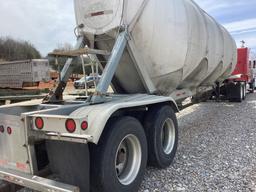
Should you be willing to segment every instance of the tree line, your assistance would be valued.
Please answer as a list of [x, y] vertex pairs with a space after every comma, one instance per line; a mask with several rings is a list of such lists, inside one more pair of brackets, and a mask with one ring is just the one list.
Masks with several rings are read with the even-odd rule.
[[[33, 44], [32, 44], [28, 41], [20, 40], [16, 40], [10, 37], [0, 37], [0, 62], [5, 61], [28, 60], [26, 59], [38, 59], [42, 58], [42, 57], [39, 51], [35, 48]], [[81, 61], [78, 57], [78, 59], [75, 59], [73, 67], [73, 72], [77, 74], [82, 74], [82, 68]], [[73, 48], [70, 44], [66, 43], [65, 44], [59, 45], [58, 46], [54, 51], [67, 51], [73, 49]], [[55, 59], [51, 57], [47, 57], [45, 58], [49, 60], [51, 66], [53, 70], [58, 70], [58, 68], [55, 64]], [[67, 59], [68, 58], [60, 58], [58, 59], [60, 66], [61, 70], [62, 69]], [[90, 68], [86, 67], [86, 73], [88, 76], [91, 72]], [[85, 63], [89, 63], [90, 62], [88, 58], [85, 58]]]
[[8, 37], [0, 37], [0, 60], [5, 61], [25, 60], [28, 59], [39, 59], [41, 58], [41, 54], [40, 53], [30, 42], [21, 40], [16, 40], [12, 38]]

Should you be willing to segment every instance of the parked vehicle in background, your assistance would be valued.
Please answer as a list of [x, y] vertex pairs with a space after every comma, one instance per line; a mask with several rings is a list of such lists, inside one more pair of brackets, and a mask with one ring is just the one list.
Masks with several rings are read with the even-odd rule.
[[55, 70], [50, 70], [50, 76], [51, 80], [57, 80], [59, 77], [59, 75], [57, 71]]
[[[255, 84], [256, 85], [256, 60], [251, 60], [250, 63], [250, 68], [252, 71], [253, 76]], [[255, 90], [256, 88], [256, 87], [255, 85]]]
[[253, 93], [255, 89], [255, 76], [251, 67], [251, 63], [249, 60], [250, 53], [250, 49], [247, 47], [242, 46], [242, 47], [237, 49], [237, 62], [233, 71], [230, 77], [224, 80], [225, 81], [221, 84], [217, 83], [217, 87], [214, 90], [214, 94], [212, 94], [215, 98], [215, 96], [219, 99], [230, 100], [228, 101], [242, 102], [246, 97], [246, 95], [249, 91], [249, 93]]
[[74, 85], [75, 89], [84, 89], [85, 87], [85, 81], [87, 85], [87, 88], [91, 88], [95, 87], [95, 83], [96, 85], [99, 81], [101, 77], [101, 76], [96, 77], [92, 76], [85, 76], [87, 77], [82, 77], [82, 78], [74, 82]]
[[0, 63], [0, 88], [20, 88], [37, 85], [40, 81], [50, 81], [50, 68], [48, 60], [42, 59], [34, 59], [32, 60], [23, 60], [19, 61], [3, 62]]
[[251, 68], [249, 60], [250, 53], [250, 49], [246, 47], [241, 47], [243, 48], [238, 48], [237, 52], [238, 52], [237, 64], [233, 72], [231, 77], [227, 79], [228, 83], [227, 86], [228, 98], [231, 100], [235, 100], [233, 99], [240, 101], [240, 102], [246, 98], [247, 91], [248, 91], [253, 94], [255, 87], [255, 79], [252, 68]]

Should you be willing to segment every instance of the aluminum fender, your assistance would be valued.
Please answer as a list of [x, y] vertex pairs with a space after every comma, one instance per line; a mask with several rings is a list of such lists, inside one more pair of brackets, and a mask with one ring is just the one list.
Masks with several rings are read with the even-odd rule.
[[169, 102], [170, 104], [174, 104], [176, 108], [176, 111], [178, 111], [178, 107], [175, 101], [170, 97], [157, 96], [153, 95], [139, 94], [135, 94], [137, 95], [128, 96], [122, 97], [124, 96], [114, 96], [117, 98], [112, 98], [112, 101], [101, 104], [94, 105], [82, 107], [75, 111], [70, 115], [71, 119], [73, 117], [87, 117], [88, 121], [88, 128], [86, 132], [86, 134], [90, 135], [93, 137], [91, 142], [97, 144], [107, 122], [112, 115], [112, 114], [120, 109], [122, 109], [134, 107], [145, 106], [160, 103]]

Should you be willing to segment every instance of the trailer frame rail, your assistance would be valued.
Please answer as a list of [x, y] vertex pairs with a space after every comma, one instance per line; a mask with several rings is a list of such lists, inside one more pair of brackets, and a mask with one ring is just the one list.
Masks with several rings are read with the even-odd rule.
[[9, 170], [0, 167], [0, 179], [4, 180], [11, 183], [15, 184], [35, 190], [43, 192], [80, 192], [79, 188], [78, 187], [66, 184], [56, 181], [37, 176], [33, 175], [26, 174], [11, 170], [7, 169]]

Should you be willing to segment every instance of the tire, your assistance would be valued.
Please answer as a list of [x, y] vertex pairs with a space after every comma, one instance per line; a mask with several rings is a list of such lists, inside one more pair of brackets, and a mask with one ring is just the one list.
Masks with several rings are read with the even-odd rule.
[[243, 91], [243, 95], [242, 99], [245, 100], [246, 98], [246, 93], [247, 89], [246, 84], [247, 83], [242, 84]]
[[176, 116], [172, 108], [166, 105], [166, 106], [157, 107], [151, 108], [145, 118], [144, 125], [146, 132], [148, 143], [149, 156], [148, 157], [148, 165], [159, 168], [164, 168], [168, 167], [172, 163], [176, 153], [178, 144], [178, 125]]
[[250, 84], [250, 93], [254, 93], [255, 89], [255, 80], [253, 80]]
[[139, 187], [143, 179], [146, 168], [147, 160], [147, 141], [145, 133], [143, 127], [137, 119], [130, 117], [123, 117], [111, 121], [108, 123], [98, 145], [90, 145], [91, 161], [91, 169], [90, 173], [91, 185], [91, 191], [94, 192], [135, 192], [139, 190]]
[[244, 89], [242, 84], [240, 83], [236, 86], [238, 86], [238, 90], [237, 95], [238, 93], [237, 98], [237, 102], [242, 102], [243, 100]]

